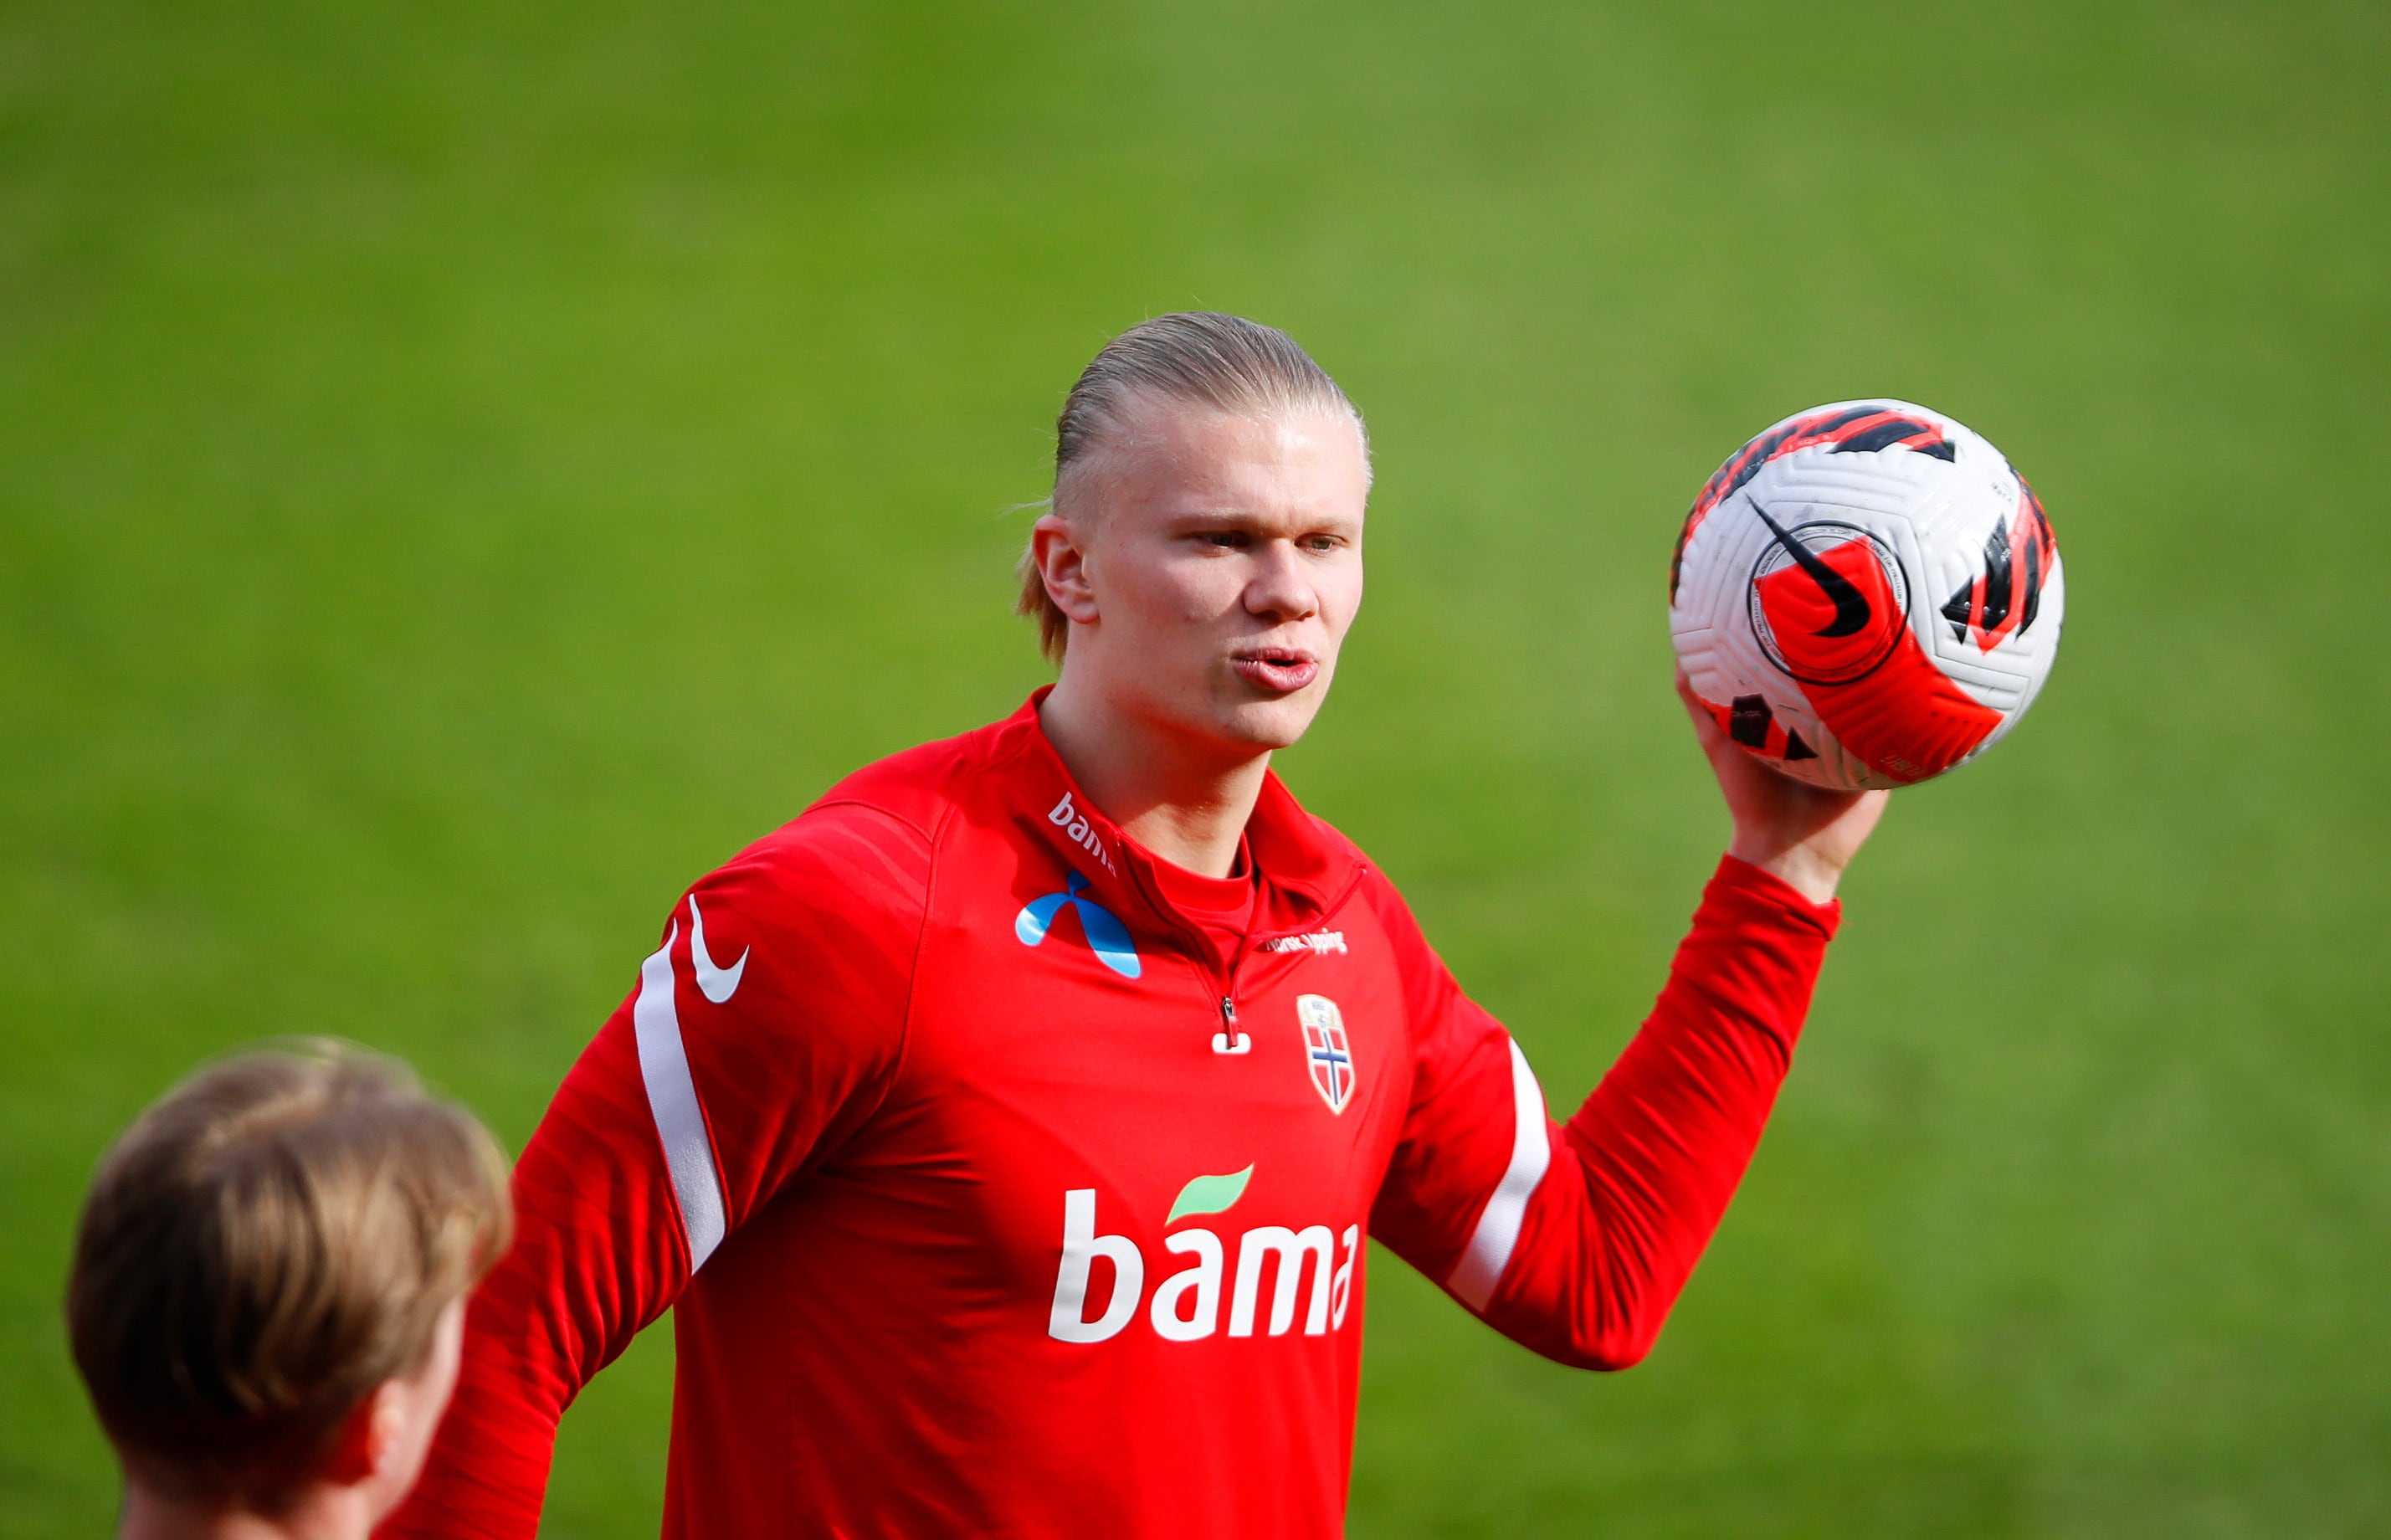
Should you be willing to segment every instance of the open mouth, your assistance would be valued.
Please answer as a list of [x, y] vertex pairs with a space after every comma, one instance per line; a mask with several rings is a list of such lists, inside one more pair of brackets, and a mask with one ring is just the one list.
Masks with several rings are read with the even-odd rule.
[[1242, 679], [1262, 689], [1279, 694], [1292, 693], [1311, 684], [1319, 675], [1320, 666], [1312, 654], [1297, 648], [1255, 648], [1236, 654], [1231, 663]]

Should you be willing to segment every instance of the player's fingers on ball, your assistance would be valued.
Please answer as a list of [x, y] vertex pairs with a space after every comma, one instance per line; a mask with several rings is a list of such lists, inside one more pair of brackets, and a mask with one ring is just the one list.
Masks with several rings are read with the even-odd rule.
[[1697, 695], [1684, 668], [1680, 666], [1674, 671], [1674, 688], [1695, 727], [1699, 739], [1707, 749], [1725, 737], [1712, 714]]

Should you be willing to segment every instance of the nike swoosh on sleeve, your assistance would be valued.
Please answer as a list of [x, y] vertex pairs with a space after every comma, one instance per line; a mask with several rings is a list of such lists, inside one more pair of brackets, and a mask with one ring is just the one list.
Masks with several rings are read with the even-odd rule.
[[692, 894], [689, 902], [692, 916], [691, 960], [696, 981], [703, 994], [711, 1003], [723, 1004], [731, 998], [739, 987], [751, 949], [743, 950], [737, 960], [727, 969], [716, 965], [706, 949], [703, 918], [695, 898]]

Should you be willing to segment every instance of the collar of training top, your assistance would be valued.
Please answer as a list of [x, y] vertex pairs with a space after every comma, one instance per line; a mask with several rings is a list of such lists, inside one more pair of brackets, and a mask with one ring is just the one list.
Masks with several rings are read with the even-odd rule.
[[[1108, 901], [1125, 904], [1153, 922], [1206, 939], [1202, 924], [1171, 905], [1157, 872], [1162, 860], [1131, 839], [1086, 796], [1042, 731], [1037, 710], [1053, 686], [1040, 687], [1001, 727], [1002, 736], [1019, 744], [1015, 776], [1018, 819], [1041, 836]], [[1244, 832], [1260, 886], [1249, 940], [1258, 942], [1314, 928], [1348, 897], [1363, 876], [1365, 865], [1349, 841], [1304, 809], [1273, 771], [1266, 771], [1263, 787]]]

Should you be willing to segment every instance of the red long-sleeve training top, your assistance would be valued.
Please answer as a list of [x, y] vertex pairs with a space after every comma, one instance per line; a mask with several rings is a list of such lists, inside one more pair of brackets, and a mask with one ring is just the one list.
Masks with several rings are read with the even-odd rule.
[[667, 1536], [1337, 1536], [1342, 1531], [1360, 1357], [1366, 1237], [1375, 1236], [1501, 1333], [1566, 1364], [1618, 1368], [1646, 1352], [1744, 1171], [1785, 1070], [1837, 912], [1732, 858], [1713, 876], [1654, 1013], [1606, 1081], [1563, 1126], [1506, 1029], [1461, 993], [1389, 881], [1271, 778], [1247, 830], [1240, 877], [1196, 878], [1131, 844], [1078, 790], [1037, 725], [1036, 698], [1005, 721], [870, 766], [693, 887], [676, 907], [633, 990], [569, 1073], [514, 1173], [520, 1238], [472, 1302], [463, 1378], [422, 1483], [385, 1534], [531, 1540], [561, 1413], [581, 1386], [666, 1308], [676, 1306], [678, 1368], [664, 1522]]

